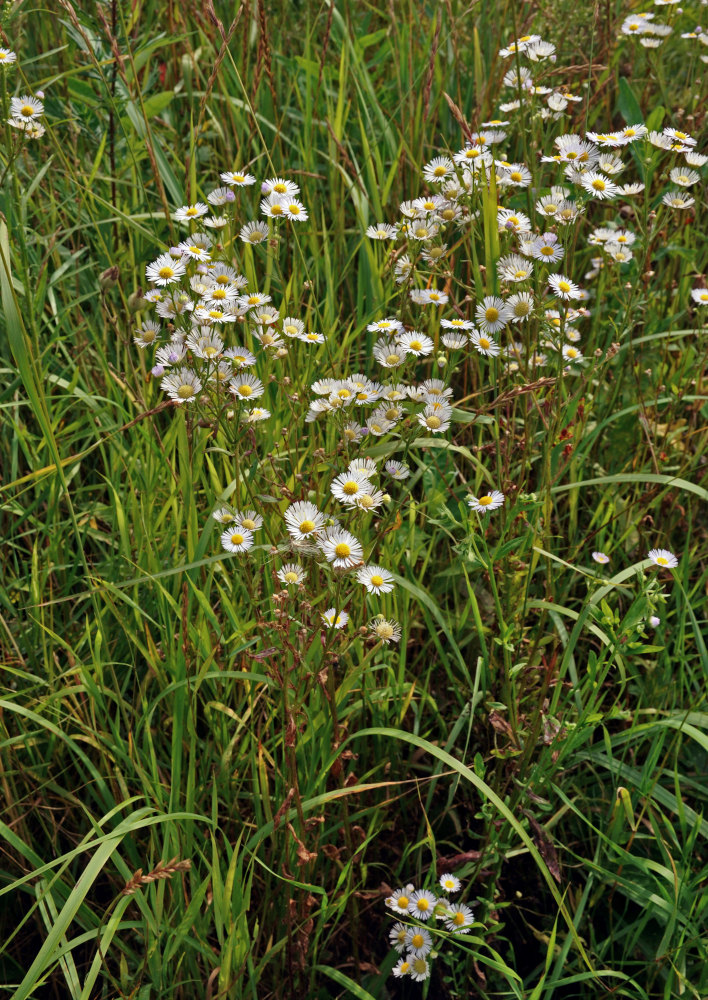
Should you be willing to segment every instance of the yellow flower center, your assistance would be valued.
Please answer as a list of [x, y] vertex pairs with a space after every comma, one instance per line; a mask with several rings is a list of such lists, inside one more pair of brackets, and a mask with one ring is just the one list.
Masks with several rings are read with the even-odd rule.
[[668, 560], [663, 556], [659, 556], [656, 558], [656, 562], [661, 565], [666, 565], [668, 564]]
[[379, 587], [383, 585], [384, 581], [383, 577], [377, 574], [376, 575], [372, 575], [370, 579], [370, 583], [375, 587]]
[[237, 545], [241, 545], [244, 540], [244, 536], [239, 533], [234, 533], [231, 537], [232, 544]]
[[394, 353], [390, 353], [386, 358], [387, 364], [392, 365], [396, 365], [400, 360], [400, 356]]
[[488, 307], [485, 312], [485, 318], [488, 322], [493, 323], [497, 321], [499, 317], [499, 311], [494, 307]]
[[250, 396], [252, 393], [252, 386], [245, 384], [238, 387], [238, 392], [241, 396], [246, 397]]
[[380, 637], [384, 639], [389, 639], [393, 637], [394, 631], [392, 626], [387, 622], [382, 622], [377, 625], [375, 630], [377, 634]]
[[452, 922], [457, 926], [462, 926], [465, 922], [465, 915], [461, 912], [456, 912], [452, 918]]
[[541, 253], [546, 256], [551, 256], [554, 254], [554, 250], [553, 246], [548, 245], [544, 245], [541, 249]]
[[194, 216], [198, 215], [198, 209], [195, 207], [191, 206], [186, 210], [185, 215], [190, 216]]
[[418, 949], [423, 947], [424, 941], [423, 936], [419, 933], [412, 935], [411, 942], [412, 948]]
[[218, 349], [212, 345], [210, 345], [203, 348], [203, 353], [205, 357], [209, 358], [213, 357], [219, 353]]
[[600, 191], [604, 191], [606, 187], [605, 183], [601, 178], [597, 178], [592, 181], [591, 186], [596, 190]]
[[544, 206], [544, 210], [547, 214], [552, 215], [557, 211], [557, 205], [553, 203], [548, 203]]
[[351, 554], [351, 549], [349, 545], [344, 542], [339, 542], [335, 547], [335, 555], [339, 558], [348, 558]]
[[446, 175], [446, 167], [439, 165], [434, 168], [433, 172], [434, 176], [439, 177]]
[[177, 394], [180, 399], [187, 399], [191, 398], [194, 394], [194, 389], [192, 385], [185, 383], [180, 385], [177, 391]]
[[517, 270], [513, 276], [517, 279], [522, 280], [527, 276], [528, 272], [525, 270]]
[[283, 207], [279, 204], [276, 203], [271, 206], [271, 215], [279, 215], [283, 213]]
[[34, 107], [26, 104], [22, 106], [20, 110], [22, 115], [26, 116], [30, 116], [34, 114]]
[[431, 301], [438, 301], [440, 297], [438, 293], [434, 292], [429, 292], [429, 297]]
[[166, 265], [161, 267], [158, 273], [159, 278], [165, 280], [173, 277], [175, 273], [173, 269]]
[[365, 509], [369, 509], [374, 506], [374, 501], [372, 496], [368, 494], [362, 494], [359, 500], [359, 504], [361, 508]]
[[434, 430], [439, 428], [443, 422], [436, 416], [430, 416], [426, 418], [426, 424], [429, 428]]
[[300, 206], [295, 203], [288, 205], [289, 210], [292, 215], [298, 215], [300, 212]]
[[414, 340], [409, 343], [409, 348], [413, 351], [419, 351], [423, 349], [422, 343], [418, 340]]
[[283, 182], [274, 184], [272, 190], [273, 190], [279, 193], [286, 193], [287, 189], [286, 185]]
[[487, 506], [492, 503], [492, 499], [491, 495], [486, 495], [479, 498], [479, 504], [482, 506]]
[[407, 910], [409, 905], [409, 901], [408, 896], [402, 895], [398, 897], [396, 903], [397, 907], [402, 910]]
[[424, 897], [417, 900], [416, 905], [417, 909], [423, 912], [427, 911], [429, 907], [429, 902], [427, 898]]
[[141, 337], [144, 343], [149, 343], [153, 342], [156, 336], [156, 332], [151, 330], [147, 330], [142, 332]]
[[511, 180], [515, 182], [521, 182], [524, 176], [518, 171], [513, 171], [510, 175]]
[[291, 571], [289, 571], [285, 574], [284, 578], [287, 583], [293, 583], [297, 582], [298, 578], [298, 573]]
[[315, 529], [315, 524], [312, 520], [306, 519], [300, 523], [299, 529], [302, 534], [306, 534], [311, 532]]
[[565, 281], [559, 281], [558, 286], [559, 290], [566, 293], [570, 291], [571, 287], [569, 283]]
[[576, 158], [577, 158], [578, 154], [574, 151], [569, 151], [566, 155], [568, 160], [572, 160]]
[[344, 483], [342, 489], [345, 494], [351, 496], [356, 494], [359, 490], [359, 484], [355, 481], [351, 480]]
[[480, 336], [478, 343], [481, 348], [487, 350], [490, 346], [490, 341], [486, 338]]
[[251, 531], [256, 529], [256, 524], [254, 520], [250, 518], [246, 518], [242, 520], [242, 526], [246, 529]]
[[226, 297], [226, 290], [223, 288], [216, 288], [211, 291], [211, 295], [213, 299], [218, 300], [224, 300]]

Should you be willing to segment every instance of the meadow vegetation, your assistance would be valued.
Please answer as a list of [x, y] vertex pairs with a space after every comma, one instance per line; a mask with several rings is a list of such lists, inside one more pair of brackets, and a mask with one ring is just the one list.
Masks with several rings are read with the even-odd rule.
[[13, 1000], [387, 998], [702, 998], [708, 995], [708, 654], [704, 637], [708, 580], [705, 176], [707, 168], [705, 7], [696, 0], [609, 0], [605, 3], [317, 0], [55, 2], [51, 10], [15, 0], [0, 13], [0, 294], [2, 579], [0, 583], [0, 996]]

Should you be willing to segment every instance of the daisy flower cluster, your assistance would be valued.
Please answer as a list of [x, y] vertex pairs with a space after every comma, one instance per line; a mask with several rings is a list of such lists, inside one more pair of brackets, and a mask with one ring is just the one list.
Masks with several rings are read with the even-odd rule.
[[[276, 398], [270, 384], [279, 389], [284, 382], [282, 363], [296, 350], [304, 353], [301, 361], [290, 361], [288, 369], [309, 367], [308, 353], [318, 350], [327, 338], [273, 301], [271, 296], [250, 287], [233, 248], [243, 244], [272, 243], [282, 226], [308, 219], [294, 182], [274, 176], [261, 185], [260, 211], [267, 222], [237, 222], [235, 203], [240, 189], [256, 186], [256, 178], [243, 169], [221, 173], [222, 185], [207, 194], [205, 200], [182, 206], [173, 215], [174, 221], [190, 230], [183, 240], [145, 267], [151, 287], [143, 298], [155, 314], [140, 321], [133, 334], [137, 347], [152, 351], [152, 375], [175, 406], [195, 409], [203, 425], [258, 424], [272, 418], [264, 403]], [[221, 528], [222, 550], [239, 557], [258, 547], [284, 559], [273, 570], [285, 596], [296, 594], [308, 584], [308, 560], [316, 564], [314, 578], [326, 573], [337, 603], [317, 615], [319, 629], [343, 631], [350, 621], [348, 607], [357, 591], [367, 607], [394, 591], [394, 574], [376, 560], [370, 519], [383, 516], [392, 490], [411, 476], [408, 464], [393, 457], [395, 441], [386, 459], [352, 458], [334, 470], [323, 497], [310, 493], [299, 500], [286, 489], [291, 501], [282, 512], [221, 504], [212, 515]], [[404, 401], [423, 407], [414, 426], [436, 434], [449, 427], [451, 390], [439, 379], [428, 379], [416, 386], [387, 381], [377, 382], [360, 372], [341, 378], [321, 378], [311, 387], [316, 399], [305, 421], [329, 410], [340, 422], [340, 441], [345, 453], [368, 436], [371, 441], [393, 430], [404, 417]], [[399, 351], [401, 359], [424, 357], [433, 347], [422, 333], [406, 337], [399, 322], [393, 320], [383, 367], [394, 367], [393, 351]], [[401, 625], [376, 606], [366, 628], [374, 642], [395, 643], [401, 639]], [[367, 404], [375, 404], [364, 425], [347, 418]], [[382, 357], [380, 344], [375, 345], [374, 359]], [[271, 544], [258, 544], [265, 535]], [[343, 590], [350, 581], [354, 591]]]
[[[474, 922], [473, 911], [463, 903], [451, 903], [448, 897], [460, 891], [461, 883], [455, 875], [448, 873], [440, 877], [438, 884], [444, 894], [440, 896], [426, 889], [417, 890], [412, 883], [395, 890], [384, 902], [398, 919], [389, 932], [390, 944], [401, 956], [392, 970], [395, 978], [409, 977], [415, 981], [425, 981], [431, 974], [431, 960], [437, 956], [433, 942], [433, 934], [438, 933], [437, 929], [431, 930], [435, 923], [442, 923], [447, 932], [456, 935], [469, 933]], [[414, 924], [403, 922], [411, 919], [416, 920]]]
[[[690, 20], [691, 14], [678, 5], [680, 0], [653, 0], [656, 7], [666, 7], [667, 20], [656, 20], [656, 12], [650, 11], [632, 13], [623, 20], [620, 31], [620, 38], [629, 37], [636, 37], [640, 45], [646, 49], [658, 49], [670, 35], [676, 35], [695, 47], [708, 46], [708, 35], [701, 27]], [[700, 53], [701, 62], [708, 62], [708, 53]]]
[[[7, 123], [14, 129], [21, 131], [28, 139], [37, 140], [45, 134], [45, 128], [41, 121], [44, 114], [43, 93], [39, 91], [36, 96], [25, 94], [9, 98], [9, 107], [2, 109], [4, 114], [8, 114]], [[17, 60], [16, 53], [8, 48], [0, 47], [0, 73], [3, 73], [16, 64]]]
[[[455, 154], [434, 157], [422, 168], [422, 180], [430, 191], [400, 205], [400, 220], [394, 224], [380, 223], [366, 230], [370, 239], [394, 243], [390, 259], [396, 281], [406, 289], [412, 307], [434, 308], [434, 316], [412, 317], [413, 328], [389, 316], [378, 329], [382, 336], [373, 351], [382, 368], [399, 372], [411, 350], [425, 354], [445, 348], [478, 356], [529, 379], [543, 365], [565, 376], [589, 367], [582, 346], [582, 323], [591, 318], [592, 282], [605, 269], [617, 288], [626, 280], [626, 268], [647, 245], [662, 220], [661, 211], [686, 211], [696, 203], [690, 189], [699, 184], [708, 156], [698, 151], [695, 137], [669, 125], [659, 131], [639, 121], [614, 131], [577, 133], [562, 130], [529, 164], [508, 159], [503, 149], [514, 127], [511, 119], [522, 109], [541, 119], [557, 121], [582, 97], [566, 88], [535, 83], [537, 66], [555, 62], [555, 47], [535, 34], [511, 42], [499, 55], [515, 60], [502, 82], [517, 93], [516, 99], [499, 105], [504, 116], [481, 123]], [[490, 241], [488, 227], [482, 225], [482, 204], [493, 190], [498, 193], [497, 220], [499, 251], [493, 262], [496, 273], [476, 280], [476, 296], [454, 293], [451, 251], [465, 234], [480, 245]], [[589, 246], [603, 251], [581, 280], [572, 273], [583, 229]], [[631, 205], [652, 177], [669, 184], [644, 195], [643, 212]], [[639, 161], [647, 165], [638, 180], [620, 177]], [[696, 305], [708, 300], [704, 287], [695, 288], [691, 296]], [[331, 407], [332, 400], [315, 400], [311, 408], [318, 413]], [[636, 219], [638, 229], [626, 223], [625, 218]], [[648, 215], [649, 204], [659, 208]]]

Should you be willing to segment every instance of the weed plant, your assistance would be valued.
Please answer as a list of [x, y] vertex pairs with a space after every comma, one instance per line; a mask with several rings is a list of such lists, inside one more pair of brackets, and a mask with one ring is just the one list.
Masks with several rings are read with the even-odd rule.
[[51, 12], [12, 2], [0, 14], [0, 78], [4, 140], [0, 154], [0, 299], [2, 518], [0, 781], [0, 990], [11, 1000], [339, 998], [702, 998], [708, 994], [706, 615], [706, 393], [705, 42], [697, 0], [595, 4], [342, 2], [58, 3]]

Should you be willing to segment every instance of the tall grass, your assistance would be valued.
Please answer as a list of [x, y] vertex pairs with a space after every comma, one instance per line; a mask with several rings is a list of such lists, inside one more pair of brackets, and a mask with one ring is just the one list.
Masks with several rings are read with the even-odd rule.
[[[2, 550], [0, 772], [5, 808], [0, 824], [0, 985], [8, 998], [181, 997], [439, 997], [697, 997], [708, 994], [706, 914], [707, 757], [705, 332], [690, 293], [707, 268], [699, 186], [693, 211], [678, 215], [641, 196], [619, 220], [647, 235], [646, 254], [626, 271], [599, 277], [582, 347], [591, 363], [567, 380], [559, 365], [511, 377], [499, 360], [458, 356], [439, 369], [421, 363], [419, 378], [441, 375], [456, 388], [453, 430], [441, 438], [411, 429], [406, 452], [412, 475], [373, 530], [377, 560], [395, 574], [397, 593], [369, 606], [401, 621], [402, 642], [386, 646], [358, 632], [368, 605], [358, 596], [348, 638], [322, 645], [284, 627], [267, 545], [249, 563], [221, 552], [212, 509], [254, 483], [264, 511], [280, 510], [296, 482], [322, 496], [345, 461], [331, 424], [302, 424], [302, 404], [315, 378], [374, 369], [368, 324], [400, 308], [385, 244], [365, 239], [367, 225], [397, 219], [399, 203], [425, 191], [420, 168], [434, 155], [463, 146], [467, 129], [496, 116], [509, 39], [536, 31], [559, 46], [555, 74], [583, 97], [560, 127], [529, 115], [504, 149], [540, 177], [539, 155], [560, 131], [586, 132], [645, 121], [705, 136], [699, 44], [679, 38], [701, 10], [664, 8], [678, 29], [658, 51], [618, 37], [626, 5], [434, 4], [272, 3], [156, 5], [60, 3], [51, 16], [24, 3], [5, 7], [0, 24], [19, 67], [3, 70], [8, 94], [45, 92], [46, 135], [20, 144], [5, 127], [0, 204]], [[204, 427], [169, 405], [132, 337], [147, 263], [181, 237], [170, 213], [204, 196], [233, 164], [298, 182], [311, 220], [270, 254], [246, 247], [241, 264], [250, 283], [329, 338], [320, 355], [302, 354], [267, 387], [272, 419], [239, 443], [226, 425]], [[442, 940], [432, 978], [421, 985], [395, 981], [384, 899], [397, 885], [426, 883], [452, 868], [476, 917], [471, 934]], [[457, 303], [495, 293], [499, 234], [492, 188], [447, 275]], [[642, 157], [621, 153], [655, 198], [667, 160]], [[477, 517], [465, 497], [494, 487], [508, 494], [505, 509]], [[402, 302], [404, 314], [438, 342], [439, 313]], [[678, 553], [678, 567], [669, 574], [650, 567], [645, 553], [657, 545]], [[596, 252], [582, 238], [568, 255], [581, 279]], [[322, 577], [312, 596], [313, 618], [335, 601]], [[593, 549], [611, 554], [609, 568], [592, 563]]]

